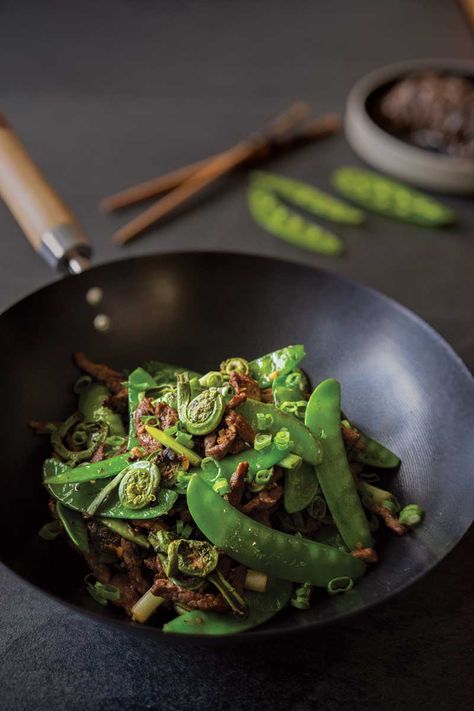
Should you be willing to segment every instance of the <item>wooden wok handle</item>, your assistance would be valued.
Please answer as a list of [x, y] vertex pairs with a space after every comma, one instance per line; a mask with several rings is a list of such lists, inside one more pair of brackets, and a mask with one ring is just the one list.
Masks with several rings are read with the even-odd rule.
[[0, 194], [33, 247], [52, 266], [56, 268], [64, 267], [73, 273], [78, 273], [87, 268], [91, 250], [87, 240], [71, 212], [48, 183], [44, 176], [32, 160], [3, 115], [0, 113]]

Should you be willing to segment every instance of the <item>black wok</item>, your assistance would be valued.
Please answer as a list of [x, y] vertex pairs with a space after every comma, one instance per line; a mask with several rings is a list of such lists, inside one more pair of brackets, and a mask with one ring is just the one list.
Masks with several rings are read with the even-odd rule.
[[[467, 530], [473, 515], [474, 411], [474, 387], [472, 377], [456, 354], [431, 328], [401, 306], [374, 291], [326, 272], [270, 259], [231, 254], [181, 253], [119, 261], [55, 283], [19, 302], [0, 317], [0, 370], [3, 374], [1, 429], [3, 435], [0, 510], [0, 552], [2, 561], [37, 588], [66, 602], [83, 605], [78, 595], [84, 573], [81, 560], [61, 542], [45, 543], [36, 536], [37, 529], [48, 519], [47, 498], [41, 484], [41, 462], [48, 452], [48, 445], [33, 437], [25, 424], [31, 418], [61, 419], [73, 409], [71, 386], [77, 375], [70, 353], [78, 349], [117, 368], [132, 368], [139, 362], [151, 358], [180, 363], [205, 372], [226, 356], [240, 354], [250, 358], [292, 342], [304, 342], [308, 353], [305, 366], [314, 383], [331, 375], [341, 380], [344, 410], [371, 434], [398, 452], [403, 463], [399, 474], [385, 474], [384, 482], [405, 502], [418, 502], [428, 511], [424, 524], [402, 539], [382, 533], [380, 543], [381, 561], [348, 595], [332, 598], [319, 593], [315, 606], [307, 612], [287, 610], [262, 627], [244, 634], [248, 640], [313, 628], [380, 603], [414, 582], [447, 554]], [[105, 296], [101, 309], [112, 317], [112, 329], [104, 334], [93, 328], [93, 311], [84, 298], [90, 286], [102, 286]], [[160, 639], [162, 631], [149, 627], [148, 632]], [[115, 614], [95, 608], [95, 615]], [[124, 619], [123, 626], [138, 628]]]

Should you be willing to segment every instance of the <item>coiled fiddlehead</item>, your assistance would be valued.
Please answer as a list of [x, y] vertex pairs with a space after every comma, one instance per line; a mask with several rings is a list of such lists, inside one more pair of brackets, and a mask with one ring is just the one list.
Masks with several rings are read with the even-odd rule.
[[156, 499], [156, 491], [158, 488], [160, 480], [160, 474], [157, 466], [149, 461], [143, 460], [132, 463], [126, 470], [121, 479], [118, 491], [120, 502], [129, 509], [141, 509]]
[[224, 399], [221, 393], [215, 388], [206, 389], [191, 400], [191, 390], [187, 373], [182, 373], [177, 375], [177, 400], [178, 412], [180, 420], [190, 434], [197, 435], [203, 435], [207, 434], [216, 428], [222, 418], [225, 407]]

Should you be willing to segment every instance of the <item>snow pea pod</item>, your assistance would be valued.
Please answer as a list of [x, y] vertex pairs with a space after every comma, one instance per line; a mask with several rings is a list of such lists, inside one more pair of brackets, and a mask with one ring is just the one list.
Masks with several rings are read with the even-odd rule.
[[58, 517], [62, 524], [66, 533], [75, 546], [83, 553], [89, 553], [89, 543], [87, 529], [83, 518], [81, 514], [68, 508], [58, 501], [56, 504], [56, 510]]
[[[110, 518], [131, 519], [153, 519], [165, 515], [172, 508], [179, 495], [171, 489], [159, 488], [156, 494], [156, 499], [152, 505], [139, 510], [128, 509], [119, 501], [117, 489], [114, 491], [100, 509], [100, 515]], [[95, 483], [88, 481], [78, 483], [48, 484], [46, 486], [50, 494], [68, 508], [85, 513], [88, 507], [97, 495], [107, 484], [108, 480], [100, 480]], [[58, 460], [50, 459], [43, 464], [43, 479], [51, 479], [51, 477], [66, 473], [68, 467]]]
[[[44, 484], [61, 484], [87, 482], [94, 481], [99, 479], [110, 478], [117, 474], [129, 464], [128, 458], [130, 454], [123, 454], [98, 462], [89, 463], [77, 466], [73, 468], [66, 467], [65, 469], [44, 480]], [[55, 462], [57, 460], [46, 460]]]
[[287, 605], [291, 597], [292, 591], [292, 584], [288, 581], [270, 578], [265, 593], [246, 591], [244, 597], [248, 607], [248, 614], [244, 617], [225, 615], [217, 613], [197, 611], [191, 611], [177, 617], [163, 626], [163, 632], [186, 634], [222, 635], [239, 633], [264, 623]]
[[86, 421], [103, 421], [108, 425], [110, 434], [116, 436], [124, 436], [125, 432], [120, 415], [104, 405], [105, 400], [109, 397], [111, 393], [109, 389], [101, 383], [92, 383], [79, 394], [78, 407], [83, 416]]
[[447, 207], [425, 194], [414, 190], [399, 182], [388, 178], [375, 172], [351, 166], [344, 166], [335, 171], [332, 176], [332, 184], [341, 194], [363, 207], [389, 217], [420, 225], [438, 227], [453, 223], [455, 219], [454, 213]]
[[350, 456], [355, 460], [359, 462], [370, 466], [389, 469], [398, 467], [400, 464], [400, 459], [398, 456], [376, 440], [368, 436], [357, 428], [360, 435], [360, 441], [364, 446], [364, 450], [354, 448]]
[[249, 466], [249, 474], [254, 475], [260, 470], [265, 470], [269, 469], [280, 462], [288, 455], [288, 451], [279, 449], [272, 444], [259, 451], [252, 449], [247, 449], [235, 455], [228, 456], [221, 460], [217, 460], [210, 457], [203, 460], [201, 464], [202, 470], [200, 474], [205, 480], [212, 483], [221, 478], [226, 478], [228, 481], [240, 462], [247, 462]]
[[289, 514], [296, 513], [306, 508], [312, 501], [319, 487], [317, 475], [313, 466], [305, 462], [296, 470], [290, 470], [285, 472], [283, 501], [285, 509]]
[[343, 252], [344, 245], [341, 239], [334, 233], [314, 222], [306, 219], [296, 211], [286, 206], [275, 193], [255, 183], [249, 187], [247, 198], [249, 211], [256, 223], [261, 227], [275, 236], [303, 249], [330, 256], [337, 256]]
[[198, 474], [191, 478], [187, 491], [187, 504], [194, 521], [203, 534], [215, 545], [241, 564], [280, 579], [302, 583], [307, 581], [311, 584], [325, 587], [333, 577], [347, 576], [353, 579], [361, 576], [365, 571], [365, 565], [358, 559], [349, 554], [304, 538], [290, 535], [267, 527], [244, 515], [213, 490]]
[[296, 402], [304, 399], [306, 392], [309, 391], [309, 382], [307, 377], [302, 370], [296, 369], [290, 373], [278, 375], [273, 382], [272, 387], [272, 391], [274, 403], [277, 407], [281, 406], [284, 402]]
[[320, 438], [322, 450], [322, 461], [317, 467], [317, 473], [320, 485], [332, 516], [344, 541], [350, 550], [354, 550], [360, 545], [364, 547], [373, 547], [373, 541], [348, 462], [340, 429], [340, 404], [341, 390], [339, 382], [334, 379], [328, 379], [319, 384], [311, 396], [306, 410], [305, 421], [308, 428]]
[[298, 366], [305, 356], [305, 350], [303, 345], [291, 345], [262, 356], [249, 362], [250, 374], [258, 383], [261, 388], [265, 388], [271, 386], [272, 382], [271, 376], [276, 372], [280, 375], [287, 374]]
[[364, 221], [364, 213], [356, 208], [309, 184], [280, 175], [261, 171], [254, 171], [251, 175], [252, 182], [260, 187], [273, 191], [281, 197], [294, 205], [315, 215], [337, 223], [357, 225]]
[[237, 412], [243, 416], [249, 423], [254, 430], [258, 430], [258, 414], [271, 415], [272, 424], [265, 429], [273, 435], [283, 428], [287, 428], [290, 434], [290, 439], [294, 443], [291, 451], [302, 457], [304, 461], [314, 465], [318, 464], [321, 460], [321, 446], [315, 435], [297, 418], [293, 415], [282, 411], [278, 408], [271, 404], [263, 403], [254, 400], [248, 399], [237, 407]]

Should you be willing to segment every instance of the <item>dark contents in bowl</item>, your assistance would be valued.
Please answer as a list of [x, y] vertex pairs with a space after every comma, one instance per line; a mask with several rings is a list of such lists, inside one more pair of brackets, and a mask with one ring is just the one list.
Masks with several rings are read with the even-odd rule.
[[373, 106], [373, 117], [386, 130], [400, 138], [422, 148], [462, 158], [474, 159], [474, 88], [472, 80], [467, 77], [440, 74], [433, 72], [418, 72], [409, 75], [393, 84], [376, 99]]

